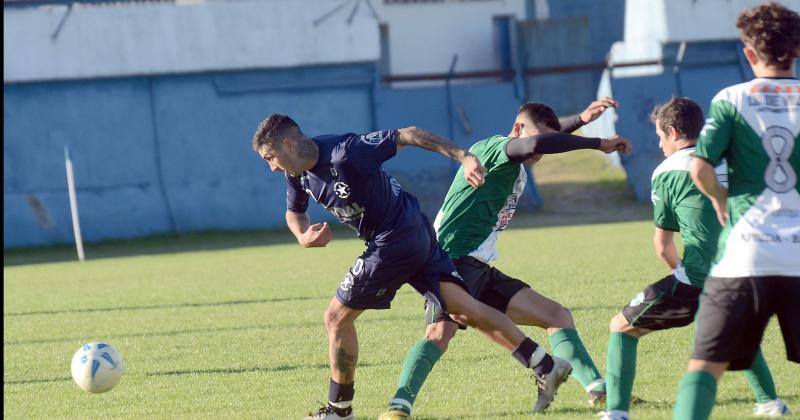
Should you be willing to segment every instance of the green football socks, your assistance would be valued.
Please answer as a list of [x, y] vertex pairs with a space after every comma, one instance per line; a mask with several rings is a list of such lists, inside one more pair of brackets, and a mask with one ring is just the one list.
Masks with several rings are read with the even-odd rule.
[[571, 376], [582, 385], [587, 392], [592, 391], [605, 392], [605, 385], [599, 372], [581, 340], [576, 330], [563, 328], [550, 335], [549, 340], [553, 355], [568, 361], [573, 368]]
[[762, 353], [760, 347], [755, 359], [750, 369], [743, 371], [756, 397], [758, 403], [763, 403], [778, 399], [777, 394], [771, 373]]
[[715, 402], [717, 387], [717, 382], [713, 376], [709, 373], [704, 371], [690, 371], [685, 374], [679, 383], [677, 400], [673, 412], [674, 420], [704, 420], [709, 418], [711, 412]]
[[418, 340], [408, 353], [404, 362], [400, 379], [397, 390], [389, 405], [389, 409], [400, 409], [410, 414], [415, 400], [423, 385], [428, 375], [442, 354], [441, 350], [430, 340]]
[[636, 366], [638, 338], [624, 333], [614, 332], [609, 335], [606, 370], [606, 387], [607, 411], [629, 411], [630, 402], [636, 371]]

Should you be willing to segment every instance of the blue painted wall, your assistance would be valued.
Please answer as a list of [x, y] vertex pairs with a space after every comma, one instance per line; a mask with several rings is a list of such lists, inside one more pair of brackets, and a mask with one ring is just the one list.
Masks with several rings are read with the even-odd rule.
[[257, 124], [271, 112], [289, 113], [310, 133], [345, 130], [368, 131], [372, 126], [372, 64], [312, 69], [137, 78], [107, 80], [4, 85], [4, 248], [71, 242], [72, 232], [64, 166], [64, 146], [68, 144], [72, 152], [83, 235], [87, 241], [209, 229], [238, 229], [274, 226], [283, 219], [284, 195], [274, 192], [285, 187], [280, 176], [267, 176], [267, 167], [251, 149], [250, 140]]
[[64, 146], [70, 144], [72, 151], [81, 204], [82, 219], [86, 221], [89, 240], [107, 237], [107, 233], [93, 228], [93, 223], [113, 227], [114, 236], [130, 237], [168, 230], [170, 223], [159, 188], [149, 91], [147, 79], [114, 81], [90, 81], [79, 83], [48, 83], [4, 86], [4, 247], [66, 242], [72, 235], [64, 165]]
[[[604, 62], [614, 42], [623, 41], [625, 24], [626, 0], [548, 0], [548, 17], [554, 21], [571, 22], [580, 21], [574, 18], [584, 18], [585, 27], [573, 32], [555, 29], [562, 32], [557, 36], [548, 36], [540, 43], [535, 43], [530, 49], [539, 49], [545, 57], [554, 49], [565, 56], [563, 62], [557, 62], [547, 57], [539, 60], [540, 63], [549, 65], [566, 64], [600, 63]], [[561, 81], [573, 78], [580, 80], [590, 80], [592, 86], [597, 86], [602, 75], [602, 70], [568, 73], [559, 77]], [[525, 0], [528, 19], [533, 21], [537, 15], [535, 0]], [[559, 112], [572, 113], [576, 112], [574, 104], [565, 104], [567, 109]]]
[[[519, 24], [520, 49], [518, 55], [528, 68], [541, 68], [570, 65], [586, 64], [591, 62], [588, 22], [587, 17], [570, 17], [526, 22]], [[595, 98], [597, 87], [593, 72], [562, 72], [525, 76], [524, 81], [528, 100], [547, 104], [560, 115], [572, 115], [580, 112]]]
[[[475, 84], [445, 86], [389, 89], [376, 83], [375, 63], [276, 70], [4, 85], [4, 248], [72, 242], [72, 234], [62, 150], [66, 144], [72, 149], [84, 237], [87, 241], [214, 229], [274, 228], [283, 226], [284, 186], [281, 176], [267, 174], [267, 168], [250, 149], [249, 141], [257, 124], [271, 112], [292, 114], [310, 136], [329, 132], [362, 131], [418, 125], [467, 146], [492, 134], [507, 134], [523, 95], [516, 81]], [[723, 87], [752, 77], [739, 55], [738, 42], [690, 43], [683, 61], [659, 76], [612, 79], [612, 90], [621, 104], [616, 132], [633, 139], [636, 153], [622, 159], [633, 191], [640, 201], [649, 198], [649, 174], [662, 159], [649, 115], [654, 106], [678, 94], [690, 95], [706, 110], [712, 96]], [[386, 166], [408, 190], [419, 197], [424, 211], [433, 218], [458, 166], [444, 157], [412, 149], [403, 151]], [[529, 188], [522, 207], [536, 205], [534, 189]], [[330, 218], [317, 207], [311, 206], [313, 219]], [[671, 57], [678, 45], [667, 45], [665, 57]]]
[[[537, 1], [527, 0], [526, 5], [528, 21], [518, 23], [518, 46], [517, 57], [520, 71], [525, 65], [531, 68], [604, 63], [613, 43], [624, 39], [625, 0], [548, 0], [547, 19], [538, 20]], [[561, 115], [578, 114], [595, 96], [597, 87], [602, 75], [602, 69], [529, 76], [525, 80], [527, 96], [530, 100], [547, 103]]]
[[613, 43], [623, 40], [624, 33], [625, 7], [625, 0], [549, 0], [550, 18], [573, 17], [585, 16], [588, 22], [589, 42], [590, 47], [589, 54], [592, 62], [603, 62]]
[[[277, 70], [4, 85], [4, 248], [66, 243], [73, 240], [64, 166], [64, 145], [70, 147], [74, 164], [83, 237], [88, 241], [215, 229], [276, 228], [284, 225], [285, 187], [282, 175], [268, 173], [268, 168], [251, 149], [250, 140], [258, 123], [270, 113], [281, 112], [293, 116], [308, 135], [352, 131], [359, 132], [416, 125], [453, 139], [464, 146], [491, 135], [508, 133], [519, 101], [512, 83], [452, 85], [449, 108], [446, 87], [388, 89], [376, 84], [375, 64], [366, 64]], [[433, 218], [458, 166], [453, 162], [435, 154], [412, 149], [402, 151], [385, 166], [407, 189], [419, 197], [424, 210]], [[317, 206], [311, 206], [312, 219], [331, 218]], [[533, 195], [528, 195], [522, 205], [533, 205]]]

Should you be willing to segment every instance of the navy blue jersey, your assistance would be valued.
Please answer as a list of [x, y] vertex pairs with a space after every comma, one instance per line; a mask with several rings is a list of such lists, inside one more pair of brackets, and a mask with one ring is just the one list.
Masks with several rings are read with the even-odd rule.
[[341, 222], [355, 229], [362, 240], [382, 242], [394, 233], [401, 233], [418, 227], [421, 223], [419, 205], [415, 198], [402, 190], [398, 182], [381, 169], [382, 163], [395, 155], [397, 148], [396, 138], [398, 133], [395, 129], [364, 134], [323, 135], [311, 139], [319, 146], [319, 160], [315, 166], [297, 177], [286, 174], [287, 184], [287, 210], [299, 213], [306, 213], [309, 196], [333, 214]]

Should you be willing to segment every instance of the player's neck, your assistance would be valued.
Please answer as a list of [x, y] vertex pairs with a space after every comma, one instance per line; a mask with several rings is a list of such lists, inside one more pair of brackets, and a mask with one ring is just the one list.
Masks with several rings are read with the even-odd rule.
[[675, 148], [673, 154], [681, 150], [692, 147], [695, 147], [697, 142], [696, 140], [689, 140], [683, 139], [685, 140], [677, 140], [675, 143]]
[[319, 159], [319, 148], [317, 144], [313, 141], [309, 139], [305, 139], [298, 143], [298, 155], [302, 161], [302, 165], [305, 171], [309, 170], [314, 167], [317, 163]]
[[796, 73], [794, 64], [789, 69], [783, 70], [776, 67], [768, 66], [751, 66], [755, 76], [759, 78], [796, 78]]

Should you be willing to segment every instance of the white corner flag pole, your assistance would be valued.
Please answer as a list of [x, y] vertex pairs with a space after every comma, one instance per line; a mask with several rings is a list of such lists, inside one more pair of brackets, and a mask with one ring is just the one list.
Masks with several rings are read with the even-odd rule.
[[65, 156], [67, 180], [73, 228], [78, 257], [80, 261], [84, 261], [85, 258], [79, 220], [75, 186], [73, 171], [73, 166], [68, 146], [65, 146]]

